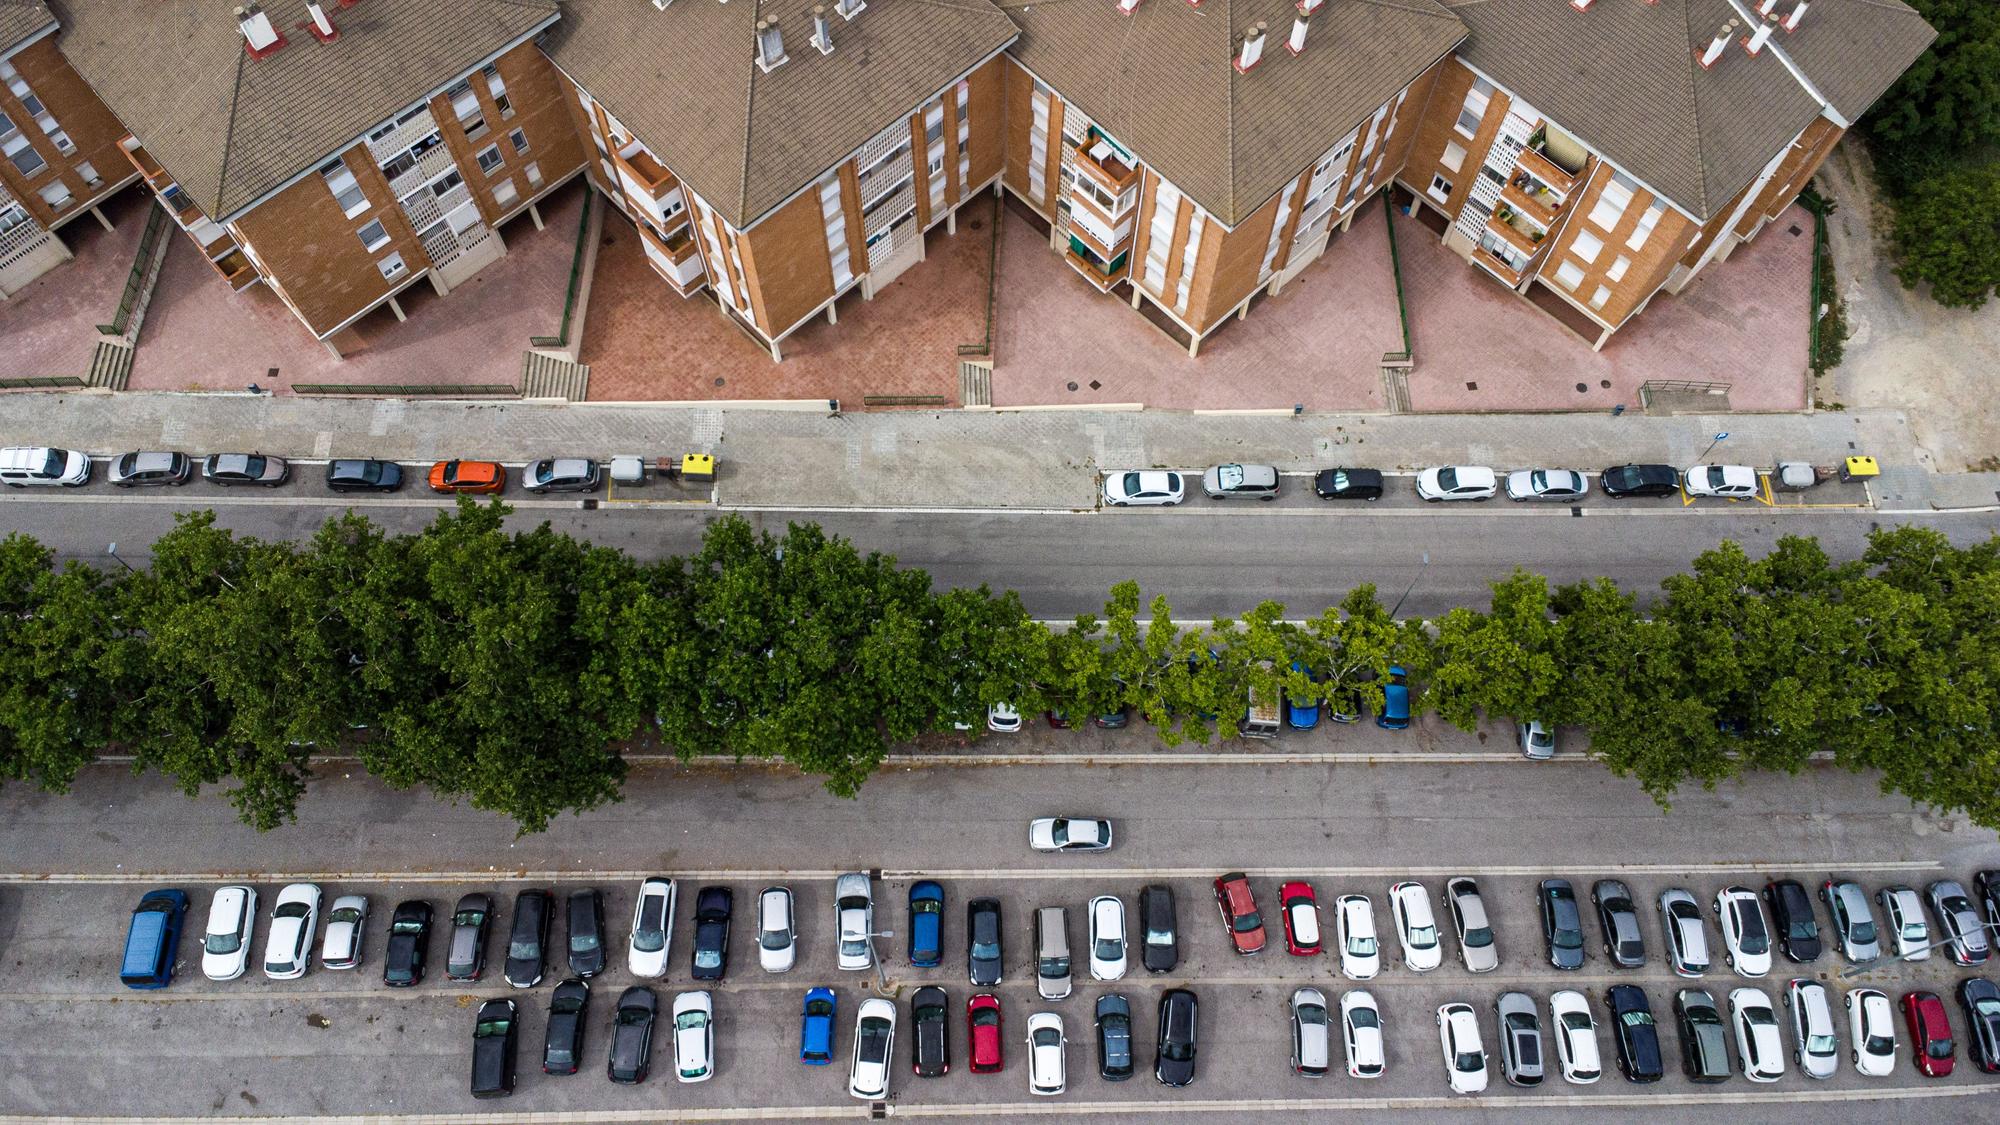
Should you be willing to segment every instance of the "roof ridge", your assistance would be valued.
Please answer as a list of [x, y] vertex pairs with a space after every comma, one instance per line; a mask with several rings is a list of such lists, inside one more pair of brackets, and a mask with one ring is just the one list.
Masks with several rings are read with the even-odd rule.
[[[738, 216], [745, 216], [749, 213], [750, 169], [753, 148], [752, 139], [755, 117], [755, 100], [759, 76], [764, 69], [754, 61], [746, 68], [747, 76], [743, 101], [742, 158], [737, 179], [737, 198], [733, 209]], [[758, 45], [756, 26], [762, 16], [762, 2], [751, 4], [752, 41], [750, 45], [754, 51]]]
[[[1441, 18], [1454, 22], [1458, 22], [1452, 11], [1437, 0], [1356, 0], [1356, 2], [1395, 9], [1434, 18]], [[1483, 2], [1483, 0], [1469, 0], [1469, 2]]]
[[1682, 2], [1680, 9], [1683, 15], [1684, 37], [1688, 52], [1684, 70], [1691, 111], [1694, 119], [1691, 134], [1697, 165], [1702, 174], [1696, 177], [1701, 198], [1697, 202], [1700, 214], [1710, 216], [1711, 206], [1709, 198], [1708, 171], [1709, 165], [1705, 150], [1702, 123], [1703, 105], [1695, 79], [1695, 69], [1700, 65], [1695, 53], [1691, 5]]
[[221, 163], [217, 173], [215, 192], [218, 207], [228, 198], [226, 187], [235, 147], [235, 133], [238, 107], [241, 103], [245, 67], [250, 57], [248, 51], [236, 53], [237, 69], [230, 93], [228, 119], [224, 132]]
[[[1232, 61], [1228, 65], [1224, 122], [1225, 173], [1223, 188], [1227, 213], [1239, 223], [1242, 217], [1238, 215], [1236, 201], [1236, 183], [1238, 164], [1235, 148], [1235, 120], [1239, 104], [1237, 83], [1245, 74]], [[1234, 0], [1224, 0], [1229, 6], [1229, 12], [1219, 24], [1224, 40], [1220, 58], [1230, 59], [1237, 48], [1234, 30]]]

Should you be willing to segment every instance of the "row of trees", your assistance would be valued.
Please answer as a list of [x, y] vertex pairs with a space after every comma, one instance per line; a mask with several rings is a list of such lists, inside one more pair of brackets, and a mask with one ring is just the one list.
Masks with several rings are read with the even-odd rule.
[[1834, 564], [1811, 539], [1785, 538], [1762, 560], [1729, 543], [1702, 556], [1646, 605], [1607, 579], [1556, 588], [1520, 571], [1494, 586], [1490, 609], [1457, 608], [1430, 623], [1393, 619], [1368, 585], [1300, 623], [1275, 602], [1199, 627], [1177, 626], [1166, 601], [1121, 582], [1103, 611], [1053, 629], [1031, 620], [1013, 593], [932, 589], [928, 576], [801, 524], [773, 537], [734, 517], [714, 521], [696, 554], [647, 564], [551, 530], [505, 531], [505, 506], [464, 501], [420, 534], [391, 536], [353, 513], [329, 522], [307, 543], [265, 542], [220, 530], [208, 513], [187, 516], [159, 542], [146, 572], [57, 565], [48, 549], [20, 534], [0, 542], [0, 775], [62, 792], [98, 754], [126, 753], [190, 793], [221, 783], [246, 821], [266, 829], [292, 819], [318, 753], [355, 754], [374, 775], [512, 817], [528, 833], [557, 816], [619, 799], [626, 747], [661, 743], [682, 754], [785, 761], [851, 796], [894, 745], [981, 724], [988, 701], [1084, 716], [1130, 707], [1168, 746], [1234, 737], [1249, 696], [1356, 697], [1374, 711], [1390, 664], [1410, 670], [1419, 706], [1468, 731], [1483, 719], [1532, 717], [1585, 729], [1591, 753], [1663, 802], [1686, 782], [1710, 785], [1750, 769], [1798, 771], [1816, 750], [1881, 774], [1885, 788], [2000, 828], [2000, 539], [1961, 549], [1927, 529], [1876, 532], [1863, 559]]

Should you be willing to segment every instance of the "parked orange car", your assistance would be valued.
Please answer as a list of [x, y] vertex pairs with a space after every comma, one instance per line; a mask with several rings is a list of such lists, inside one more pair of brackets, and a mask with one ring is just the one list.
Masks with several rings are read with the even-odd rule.
[[506, 475], [503, 467], [497, 462], [452, 460], [439, 462], [433, 465], [428, 476], [429, 487], [435, 491], [446, 493], [485, 493], [496, 494], [503, 491]]

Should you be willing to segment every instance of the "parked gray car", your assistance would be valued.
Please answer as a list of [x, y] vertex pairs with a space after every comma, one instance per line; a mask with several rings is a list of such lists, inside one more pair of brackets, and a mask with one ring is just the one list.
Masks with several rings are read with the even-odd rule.
[[247, 484], [277, 487], [287, 481], [289, 466], [282, 458], [254, 453], [226, 453], [210, 455], [202, 460], [201, 471], [204, 480], [217, 485], [236, 485]]
[[1444, 887], [1444, 905], [1453, 922], [1459, 941], [1459, 950], [1466, 969], [1474, 974], [1499, 968], [1499, 958], [1494, 933], [1479, 889], [1474, 879], [1462, 876], [1450, 879]]
[[1598, 913], [1605, 940], [1605, 953], [1617, 966], [1629, 968], [1643, 967], [1646, 960], [1643, 940], [1634, 903], [1628, 886], [1618, 879], [1598, 880], [1593, 886], [1591, 896]]
[[1988, 960], [1991, 950], [1989, 937], [1964, 887], [1958, 881], [1946, 879], [1933, 882], [1927, 887], [1926, 896], [1931, 909], [1940, 926], [1939, 939], [1950, 941], [1943, 948], [1958, 966], [1981, 966]]
[[446, 964], [446, 978], [456, 981], [477, 981], [484, 971], [486, 937], [493, 911], [491, 897], [483, 893], [470, 893], [460, 898], [453, 912]]
[[1538, 1008], [1534, 1000], [1523, 992], [1511, 991], [1502, 994], [1495, 1003], [1495, 1009], [1503, 1076], [1510, 1085], [1528, 1087], [1540, 1085], [1544, 1076]]
[[1882, 955], [1879, 933], [1865, 892], [1858, 883], [1837, 878], [1828, 878], [1820, 887], [1819, 896], [1829, 909], [1836, 946], [1850, 963], [1859, 964], [1875, 961]]
[[113, 485], [126, 488], [147, 485], [185, 485], [193, 473], [193, 463], [184, 453], [165, 451], [137, 451], [122, 454], [112, 459], [108, 465], [106, 479]]
[[1274, 466], [1265, 465], [1229, 463], [1211, 467], [1204, 472], [1202, 483], [1204, 493], [1212, 499], [1251, 498], [1267, 501], [1274, 500], [1279, 494], [1279, 476]]

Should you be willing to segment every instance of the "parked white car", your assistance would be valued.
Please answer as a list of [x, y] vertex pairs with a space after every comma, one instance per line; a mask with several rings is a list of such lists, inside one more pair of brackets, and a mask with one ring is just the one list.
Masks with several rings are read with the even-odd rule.
[[1350, 990], [1342, 996], [1341, 1007], [1344, 1044], [1347, 1058], [1347, 1074], [1359, 1078], [1375, 1078], [1383, 1075], [1386, 1065], [1384, 1030], [1379, 1007], [1370, 993], [1364, 990]]
[[1169, 506], [1181, 504], [1185, 500], [1186, 486], [1182, 473], [1166, 471], [1129, 471], [1125, 472], [1106, 472], [1103, 485], [1103, 499], [1108, 506]]
[[1479, 973], [1496, 970], [1500, 964], [1496, 940], [1481, 893], [1474, 879], [1466, 876], [1452, 877], [1446, 884], [1442, 901], [1456, 928], [1461, 959], [1468, 972]]
[[676, 895], [676, 884], [671, 878], [653, 877], [642, 881], [635, 905], [629, 941], [628, 967], [634, 976], [642, 978], [658, 978], [664, 976], [670, 950]]
[[892, 1001], [877, 997], [864, 1000], [857, 1011], [849, 1090], [851, 1096], [865, 1100], [879, 1100], [887, 1098], [897, 1016], [896, 1006]]
[[1911, 886], [1887, 886], [1877, 892], [1876, 899], [1883, 911], [1885, 950], [1891, 957], [1914, 961], [1929, 960], [1931, 937], [1919, 894]]
[[321, 966], [331, 970], [354, 969], [360, 961], [369, 907], [368, 898], [362, 895], [345, 895], [336, 898], [328, 912], [321, 947]]
[[1442, 958], [1442, 948], [1435, 916], [1424, 888], [1420, 883], [1405, 880], [1390, 887], [1389, 898], [1397, 929], [1405, 966], [1415, 972], [1426, 972], [1439, 968]]
[[220, 981], [234, 980], [243, 975], [247, 968], [258, 898], [256, 890], [248, 886], [232, 885], [218, 889], [211, 902], [204, 939], [202, 965], [204, 974], [210, 979]]
[[758, 903], [758, 954], [761, 967], [767, 972], [778, 973], [789, 971], [795, 963], [797, 939], [794, 921], [793, 896], [787, 887], [773, 886], [760, 891]]
[[1452, 1092], [1462, 1094], [1480, 1093], [1487, 1088], [1487, 1060], [1474, 1010], [1469, 1004], [1449, 1003], [1439, 1007], [1436, 1014], [1443, 1060]]
[[1127, 967], [1126, 917], [1122, 901], [1115, 896], [1096, 896], [1089, 901], [1090, 974], [1093, 980], [1115, 981], [1124, 977]]
[[1022, 729], [1022, 716], [1013, 704], [1002, 702], [990, 705], [987, 712], [987, 725], [989, 730], [1000, 733], [1016, 733]]
[[1596, 1033], [1596, 1025], [1584, 994], [1574, 990], [1558, 990], [1549, 997], [1550, 1027], [1563, 1077], [1569, 1084], [1586, 1085], [1596, 1083], [1602, 1075], [1602, 1065]]
[[1481, 501], [1489, 499], [1498, 493], [1499, 483], [1494, 471], [1487, 466], [1461, 466], [1432, 467], [1421, 471], [1416, 478], [1416, 491], [1420, 498], [1429, 502], [1468, 500]]
[[1061, 1095], [1066, 1087], [1065, 1033], [1061, 1015], [1043, 1010], [1030, 1016], [1028, 1022], [1029, 1068], [1030, 1093], [1042, 1096]]
[[1791, 1016], [1795, 1048], [1794, 1058], [1803, 1073], [1812, 1078], [1824, 1080], [1833, 1077], [1838, 1067], [1838, 1045], [1835, 1021], [1827, 988], [1819, 982], [1803, 978], [1794, 978], [1788, 982], [1784, 996]]
[[275, 901], [266, 942], [265, 975], [272, 980], [296, 979], [304, 976], [308, 969], [321, 899], [321, 889], [313, 883], [294, 883], [283, 888]]
[[1764, 916], [1760, 898], [1755, 892], [1741, 886], [1728, 886], [1718, 893], [1714, 902], [1714, 908], [1725, 947], [1725, 955], [1732, 968], [1740, 975], [1753, 979], [1769, 974], [1772, 964], [1770, 928]]
[[835, 890], [839, 969], [849, 971], [867, 970], [872, 965], [874, 956], [872, 935], [874, 930], [872, 891], [869, 876], [864, 873], [849, 873], [837, 877]]
[[1778, 1081], [1785, 1074], [1785, 1065], [1777, 1018], [1768, 998], [1761, 989], [1745, 987], [1732, 990], [1729, 995], [1730, 1018], [1734, 1030], [1741, 1071], [1753, 1082], [1765, 1083]]
[[1336, 926], [1342, 975], [1355, 980], [1372, 979], [1380, 971], [1381, 957], [1371, 902], [1365, 895], [1351, 894], [1336, 899]]
[[1893, 1005], [1886, 994], [1876, 989], [1860, 988], [1851, 990], [1845, 996], [1850, 1032], [1850, 1056], [1858, 1074], [1868, 1077], [1886, 1077], [1894, 1071], [1897, 1052], [1897, 1040]]
[[704, 990], [679, 993], [672, 1007], [676, 1076], [681, 1083], [703, 1082], [713, 1076], [715, 1064], [713, 1024], [714, 1014], [711, 992]]
[[1060, 816], [1034, 819], [1029, 826], [1029, 843], [1033, 850], [1044, 852], [1092, 851], [1110, 850], [1113, 840], [1111, 821], [1105, 819]]
[[1683, 485], [1687, 495], [1731, 498], [1755, 497], [1759, 492], [1758, 474], [1753, 467], [1739, 465], [1702, 464], [1688, 467], [1683, 474]]

